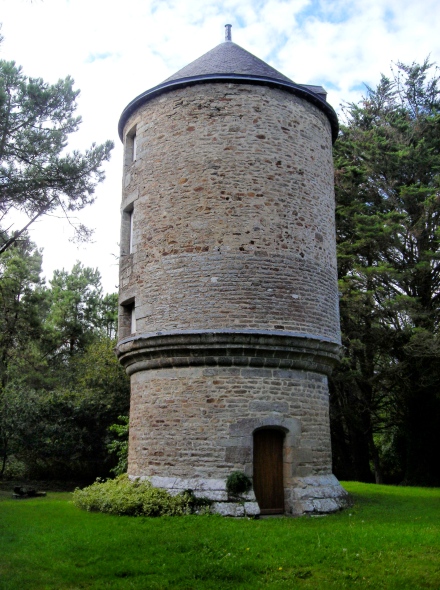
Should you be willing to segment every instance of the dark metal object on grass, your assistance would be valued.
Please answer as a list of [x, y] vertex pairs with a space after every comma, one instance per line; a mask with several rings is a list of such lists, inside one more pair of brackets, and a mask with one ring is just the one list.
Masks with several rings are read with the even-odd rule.
[[46, 492], [40, 491], [30, 488], [26, 488], [18, 486], [17, 485], [14, 489], [13, 498], [17, 499], [21, 499], [37, 497], [42, 497], [46, 496]]

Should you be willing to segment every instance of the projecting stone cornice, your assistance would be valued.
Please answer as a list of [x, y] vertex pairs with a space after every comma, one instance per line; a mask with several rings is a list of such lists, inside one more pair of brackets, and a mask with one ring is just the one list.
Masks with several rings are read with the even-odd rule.
[[129, 375], [141, 370], [198, 366], [256, 367], [268, 369], [299, 369], [312, 371], [328, 375], [339, 360], [341, 345], [328, 339], [305, 334], [264, 330], [240, 330], [226, 329], [209, 331], [199, 330], [189, 331], [183, 330], [141, 334], [121, 340], [116, 347], [116, 354]]
[[334, 144], [338, 136], [339, 128], [337, 116], [334, 110], [326, 101], [322, 96], [312, 91], [310, 86], [296, 84], [290, 81], [286, 81], [263, 76], [231, 74], [207, 74], [205, 75], [193, 76], [177, 80], [166, 81], [159, 85], [146, 91], [131, 101], [124, 110], [120, 118], [118, 126], [118, 131], [121, 141], [123, 140], [123, 133], [124, 127], [130, 116], [148, 101], [164, 93], [194, 85], [204, 83], [227, 83], [261, 85], [277, 88], [288, 92], [301, 98], [315, 106], [325, 114], [329, 120], [332, 132], [332, 139]]

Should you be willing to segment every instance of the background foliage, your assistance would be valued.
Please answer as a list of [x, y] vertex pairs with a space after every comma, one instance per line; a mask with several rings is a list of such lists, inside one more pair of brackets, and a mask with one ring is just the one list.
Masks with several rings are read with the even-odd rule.
[[341, 322], [345, 353], [342, 364], [333, 376], [331, 395], [332, 427], [335, 471], [340, 477], [365, 481], [390, 481], [426, 485], [440, 485], [440, 432], [437, 426], [440, 418], [439, 306], [440, 290], [440, 95], [438, 69], [427, 61], [422, 64], [396, 65], [390, 78], [382, 76], [376, 89], [368, 89], [361, 103], [345, 105], [345, 123], [335, 147], [336, 208]]
[[122, 415], [128, 414], [129, 396], [128, 380], [114, 353], [117, 312], [117, 296], [102, 296], [99, 272], [77, 263], [71, 271], [57, 271], [48, 288], [40, 280], [41, 256], [33, 244], [26, 240], [17, 242], [0, 256], [0, 322], [3, 327], [0, 343], [0, 436], [1, 474], [38, 478], [87, 480], [106, 475], [119, 459], [107, 451], [113, 437], [109, 427]]

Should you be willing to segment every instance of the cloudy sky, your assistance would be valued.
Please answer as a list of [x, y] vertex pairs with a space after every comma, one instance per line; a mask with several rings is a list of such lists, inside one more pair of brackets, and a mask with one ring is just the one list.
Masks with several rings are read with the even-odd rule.
[[223, 41], [225, 23], [232, 23], [232, 40], [250, 51], [298, 83], [323, 85], [328, 90], [328, 100], [338, 112], [341, 102], [359, 101], [365, 84], [375, 86], [381, 73], [388, 74], [393, 61], [421, 62], [430, 54], [431, 60], [440, 64], [440, 3], [435, 0], [223, 0], [63, 0], [0, 0], [0, 19], [4, 41], [0, 49], [0, 58], [22, 65], [25, 74], [52, 82], [71, 74], [81, 92], [77, 109], [83, 120], [81, 130], [69, 140], [71, 149], [86, 149], [91, 143], [113, 138], [116, 146], [111, 160], [106, 167], [106, 181], [98, 187], [96, 203], [82, 212], [79, 220], [95, 228], [94, 243], [79, 247], [69, 242], [71, 227], [58, 218], [46, 218], [35, 225], [30, 235], [43, 250], [44, 275], [49, 279], [56, 268], [71, 269], [76, 260], [101, 271], [105, 291], [116, 291], [119, 229], [119, 210], [122, 164], [122, 147], [117, 134], [117, 124], [122, 110], [134, 97], [165, 79], [179, 69]]

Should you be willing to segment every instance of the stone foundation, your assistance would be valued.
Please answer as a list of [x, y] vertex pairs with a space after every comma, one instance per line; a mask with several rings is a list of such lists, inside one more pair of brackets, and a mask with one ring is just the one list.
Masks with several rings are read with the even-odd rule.
[[290, 513], [294, 515], [307, 514], [322, 514], [334, 512], [347, 507], [350, 503], [348, 494], [333, 474], [328, 475], [314, 476], [293, 479], [291, 488], [285, 491], [287, 502], [291, 508]]
[[[323, 475], [300, 478], [295, 478], [292, 482], [292, 487], [285, 489], [285, 500], [290, 509], [285, 513], [297, 516], [304, 514], [324, 514], [334, 512], [349, 506], [349, 495], [342, 487], [334, 475]], [[253, 491], [243, 495], [238, 501], [228, 496], [224, 480], [195, 478], [190, 479], [154, 476], [150, 478], [140, 477], [141, 480], [149, 479], [153, 486], [164, 489], [173, 495], [180, 493], [186, 490], [191, 489], [196, 497], [203, 497], [213, 501], [211, 508], [212, 512], [227, 516], [243, 517], [248, 516], [255, 517], [261, 513]]]

